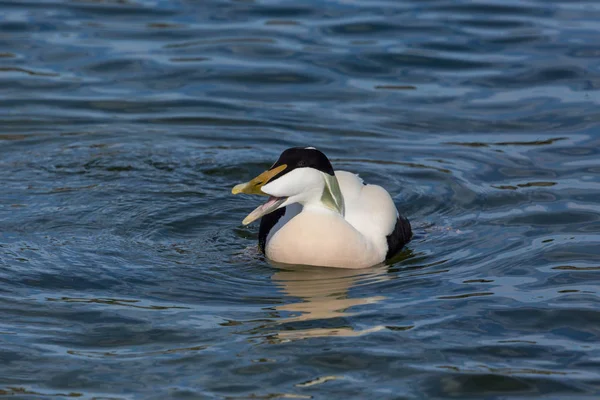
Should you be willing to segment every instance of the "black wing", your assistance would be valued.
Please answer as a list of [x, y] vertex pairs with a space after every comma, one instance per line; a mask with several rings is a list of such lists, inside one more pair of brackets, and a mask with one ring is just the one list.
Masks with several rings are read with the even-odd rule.
[[267, 236], [271, 230], [285, 213], [286, 207], [283, 207], [263, 216], [261, 219], [259, 230], [259, 236], [258, 238], [260, 251], [264, 254], [265, 252]]
[[[406, 244], [409, 242], [412, 236], [412, 231], [410, 223], [408, 219], [402, 216], [399, 216], [396, 222], [393, 232], [389, 235], [387, 237], [388, 250], [385, 258], [387, 260], [398, 253], [402, 248]], [[262, 223], [261, 226], [262, 229]]]

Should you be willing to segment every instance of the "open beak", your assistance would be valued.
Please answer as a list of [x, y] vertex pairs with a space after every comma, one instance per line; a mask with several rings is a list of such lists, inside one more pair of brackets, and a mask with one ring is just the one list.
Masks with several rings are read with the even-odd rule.
[[[284, 164], [264, 172], [255, 178], [248, 182], [236, 185], [232, 190], [233, 194], [245, 193], [246, 194], [254, 194], [266, 196], [269, 196], [260, 189], [288, 166]], [[247, 225], [263, 216], [276, 210], [281, 204], [288, 199], [285, 197], [278, 197], [270, 196], [267, 202], [258, 207], [245, 217], [242, 223]]]

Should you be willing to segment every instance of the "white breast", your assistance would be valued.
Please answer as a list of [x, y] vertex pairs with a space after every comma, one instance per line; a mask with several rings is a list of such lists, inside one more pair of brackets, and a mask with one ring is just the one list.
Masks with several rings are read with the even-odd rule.
[[332, 212], [304, 210], [291, 219], [275, 233], [271, 237], [266, 246], [266, 256], [273, 261], [289, 264], [314, 265], [333, 267], [356, 268], [362, 268], [374, 265], [382, 261], [379, 253], [376, 248], [338, 214]]

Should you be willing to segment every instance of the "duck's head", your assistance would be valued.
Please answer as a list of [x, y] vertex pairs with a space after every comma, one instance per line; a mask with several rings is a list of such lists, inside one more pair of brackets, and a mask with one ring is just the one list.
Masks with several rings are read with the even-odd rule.
[[278, 209], [297, 202], [305, 206], [313, 206], [322, 207], [344, 214], [343, 198], [331, 164], [325, 154], [313, 147], [294, 147], [283, 151], [279, 158], [269, 169], [250, 181], [235, 186], [232, 190], [233, 194], [244, 193], [270, 196], [268, 201], [255, 209], [243, 220], [243, 224], [248, 224]]

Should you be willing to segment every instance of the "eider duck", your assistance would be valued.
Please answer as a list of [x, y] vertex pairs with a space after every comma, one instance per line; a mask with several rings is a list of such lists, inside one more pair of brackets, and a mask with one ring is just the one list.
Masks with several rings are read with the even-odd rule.
[[294, 147], [283, 151], [279, 158], [269, 169], [247, 183], [238, 184], [232, 190], [233, 194], [245, 193], [270, 196], [268, 200], [253, 211], [242, 221], [245, 226], [261, 217], [258, 240], [260, 249], [268, 259], [277, 263], [358, 269], [378, 265], [394, 256], [410, 240], [412, 233], [409, 221], [399, 214], [389, 193], [380, 186], [366, 184], [355, 174], [345, 171], [335, 171], [325, 154], [313, 147]]

